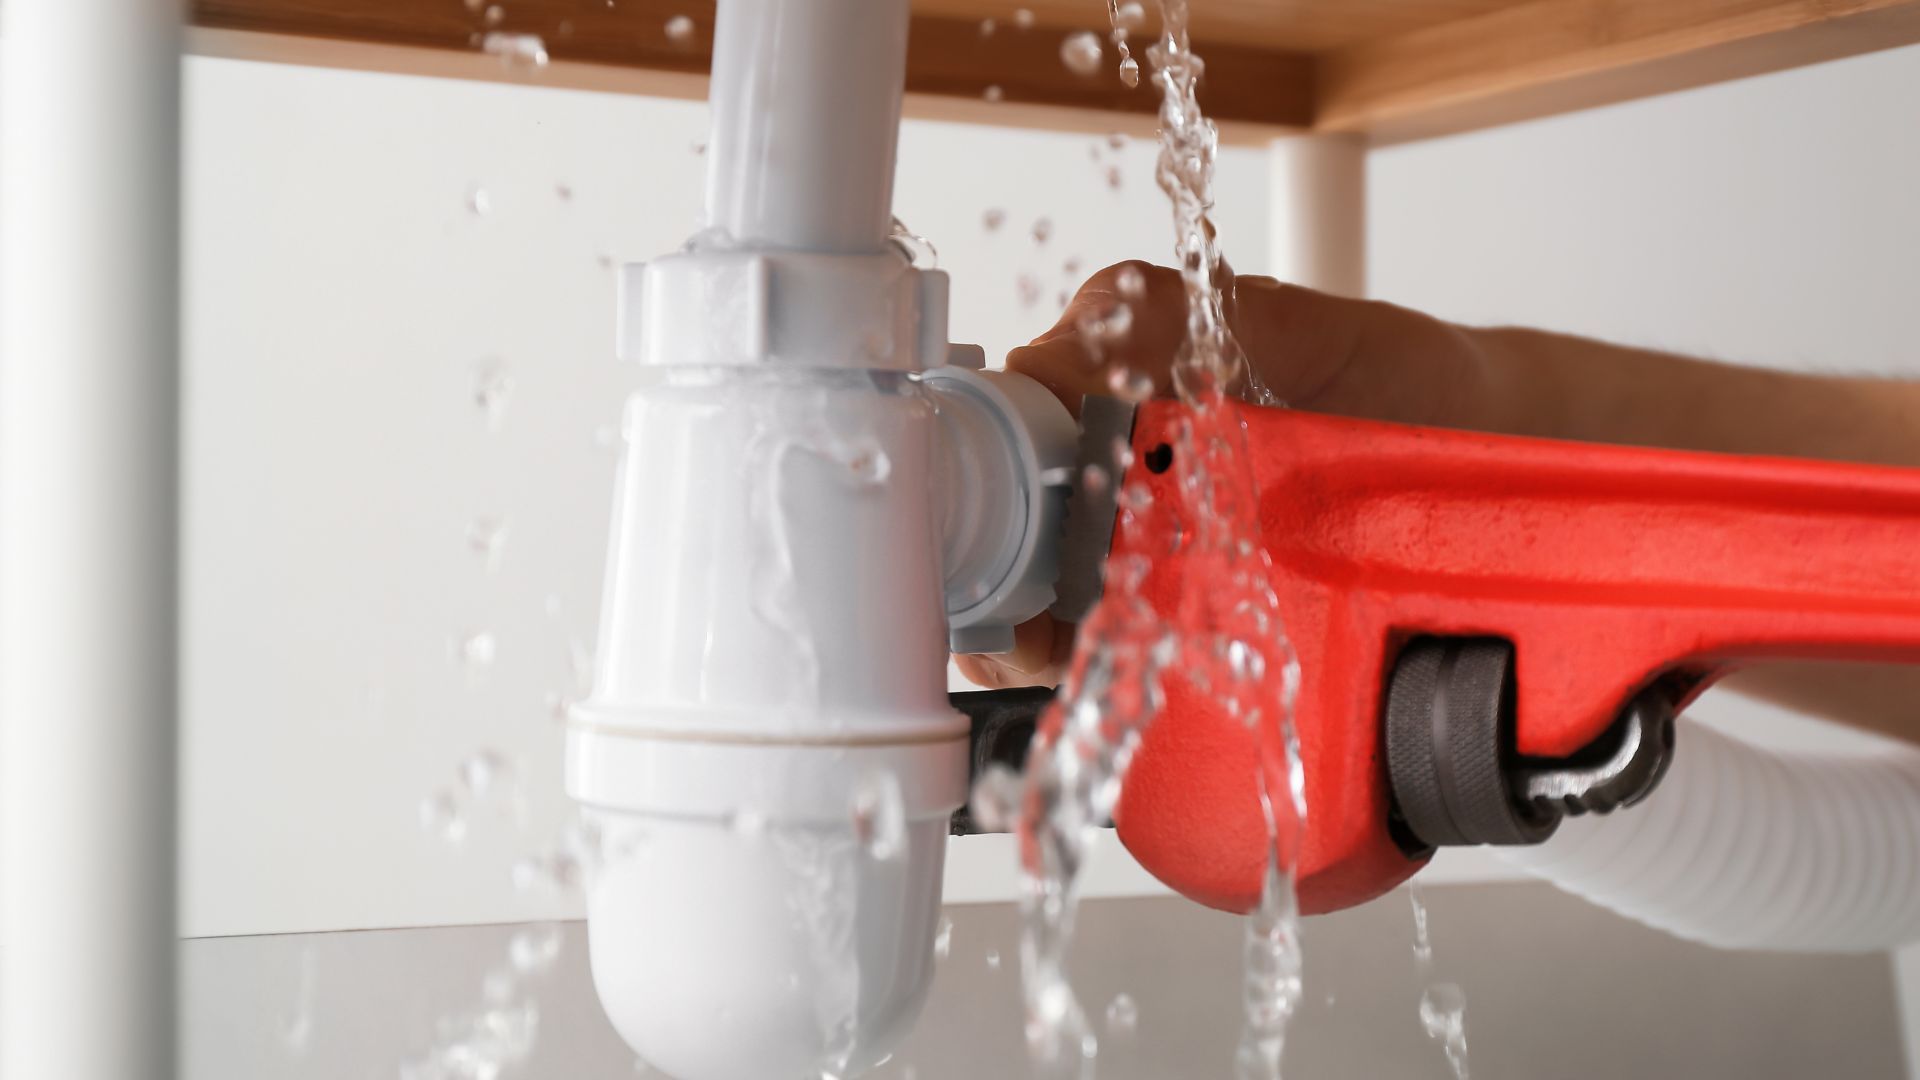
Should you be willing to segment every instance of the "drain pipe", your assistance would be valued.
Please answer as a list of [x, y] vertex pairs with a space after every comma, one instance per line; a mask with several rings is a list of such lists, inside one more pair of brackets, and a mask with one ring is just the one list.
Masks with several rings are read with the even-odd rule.
[[178, 193], [180, 18], [179, 0], [8, 0], [0, 10], [0, 472], [0, 968], [0, 1076], [66, 1080], [174, 1076]]
[[968, 722], [946, 698], [947, 650], [1007, 649], [1015, 625], [1053, 603], [1053, 548], [1076, 455], [1077, 425], [1049, 391], [1024, 376], [980, 371], [981, 350], [948, 342], [946, 274], [910, 260], [892, 238], [891, 199], [909, 20], [908, 0], [721, 0], [716, 26], [707, 228], [680, 252], [622, 269], [618, 345], [641, 375], [627, 409], [592, 693], [569, 714], [566, 787], [598, 827], [606, 856], [586, 889], [590, 959], [598, 998], [617, 1031], [648, 1063], [683, 1080], [860, 1075], [902, 1043], [930, 989], [947, 833], [969, 781]]

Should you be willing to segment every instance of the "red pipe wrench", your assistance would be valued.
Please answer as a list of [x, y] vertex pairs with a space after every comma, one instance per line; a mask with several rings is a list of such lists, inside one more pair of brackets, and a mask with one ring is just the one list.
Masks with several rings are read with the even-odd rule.
[[[1297, 881], [1302, 910], [1319, 913], [1358, 904], [1390, 889], [1420, 868], [1436, 844], [1539, 842], [1565, 814], [1608, 810], [1636, 801], [1656, 784], [1671, 748], [1671, 717], [1714, 679], [1742, 662], [1778, 658], [1920, 661], [1920, 470], [1561, 442], [1363, 421], [1290, 410], [1229, 405], [1240, 413], [1257, 494], [1259, 535], [1271, 558], [1283, 617], [1304, 673], [1295, 718], [1309, 807], [1298, 853]], [[1177, 892], [1214, 907], [1244, 912], [1257, 902], [1270, 840], [1258, 800], [1257, 733], [1175, 684], [1160, 715], [1144, 732], [1114, 818], [1122, 840], [1143, 865]], [[1152, 401], [1132, 418], [1130, 482], [1171, 501], [1173, 437], [1186, 405]], [[1177, 554], [1155, 553], [1122, 514], [1110, 537], [1114, 555], [1154, 554], [1143, 592], [1157, 610], [1173, 611], [1183, 590], [1202, 589]]]

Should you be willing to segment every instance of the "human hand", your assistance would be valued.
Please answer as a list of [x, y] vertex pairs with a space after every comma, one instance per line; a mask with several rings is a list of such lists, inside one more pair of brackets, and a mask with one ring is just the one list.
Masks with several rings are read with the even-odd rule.
[[[1392, 305], [1338, 298], [1262, 277], [1235, 277], [1227, 270], [1221, 278], [1228, 321], [1254, 373], [1279, 400], [1292, 406], [1344, 415], [1490, 430], [1503, 429], [1488, 357], [1471, 331]], [[1172, 394], [1172, 368], [1187, 331], [1184, 286], [1177, 270], [1130, 261], [1100, 270], [1079, 289], [1054, 327], [1007, 357], [1007, 370], [1030, 376], [1052, 390], [1077, 416], [1083, 395], [1150, 390], [1156, 397]], [[1014, 649], [1007, 654], [958, 656], [955, 663], [968, 679], [987, 688], [1057, 684], [1070, 658], [1075, 628], [1044, 613], [1017, 628]], [[1123, 303], [1129, 310], [1131, 329], [1106, 341], [1081, 327], [1109, 317]]]

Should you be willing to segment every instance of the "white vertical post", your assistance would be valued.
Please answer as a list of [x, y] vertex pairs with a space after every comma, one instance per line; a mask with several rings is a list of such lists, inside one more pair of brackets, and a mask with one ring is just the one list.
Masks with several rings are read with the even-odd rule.
[[178, 182], [180, 0], [6, 0], [0, 11], [0, 1076], [22, 1080], [122, 1080], [174, 1076]]
[[1339, 295], [1359, 298], [1366, 294], [1365, 240], [1366, 202], [1365, 174], [1366, 144], [1363, 136], [1340, 134], [1305, 134], [1275, 139], [1270, 148], [1272, 205], [1270, 249], [1273, 276], [1280, 280]]

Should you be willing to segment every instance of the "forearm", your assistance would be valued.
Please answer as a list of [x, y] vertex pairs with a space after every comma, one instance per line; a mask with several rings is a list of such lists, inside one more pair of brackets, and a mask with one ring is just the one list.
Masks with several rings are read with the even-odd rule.
[[1510, 431], [1541, 436], [1725, 452], [1795, 456], [1898, 465], [1920, 465], [1920, 383], [1873, 378], [1815, 375], [1736, 366], [1537, 331], [1501, 328], [1468, 331], [1487, 353], [1491, 391], [1511, 411]]
[[[1519, 434], [1727, 452], [1794, 456], [1897, 465], [1920, 465], [1920, 384], [1869, 378], [1822, 376], [1744, 368], [1528, 330], [1471, 330], [1488, 356], [1488, 377], [1499, 385], [1494, 394], [1513, 410], [1507, 426]], [[1789, 662], [1736, 671], [1722, 685], [1745, 695], [1912, 742], [1920, 742], [1920, 668]]]

